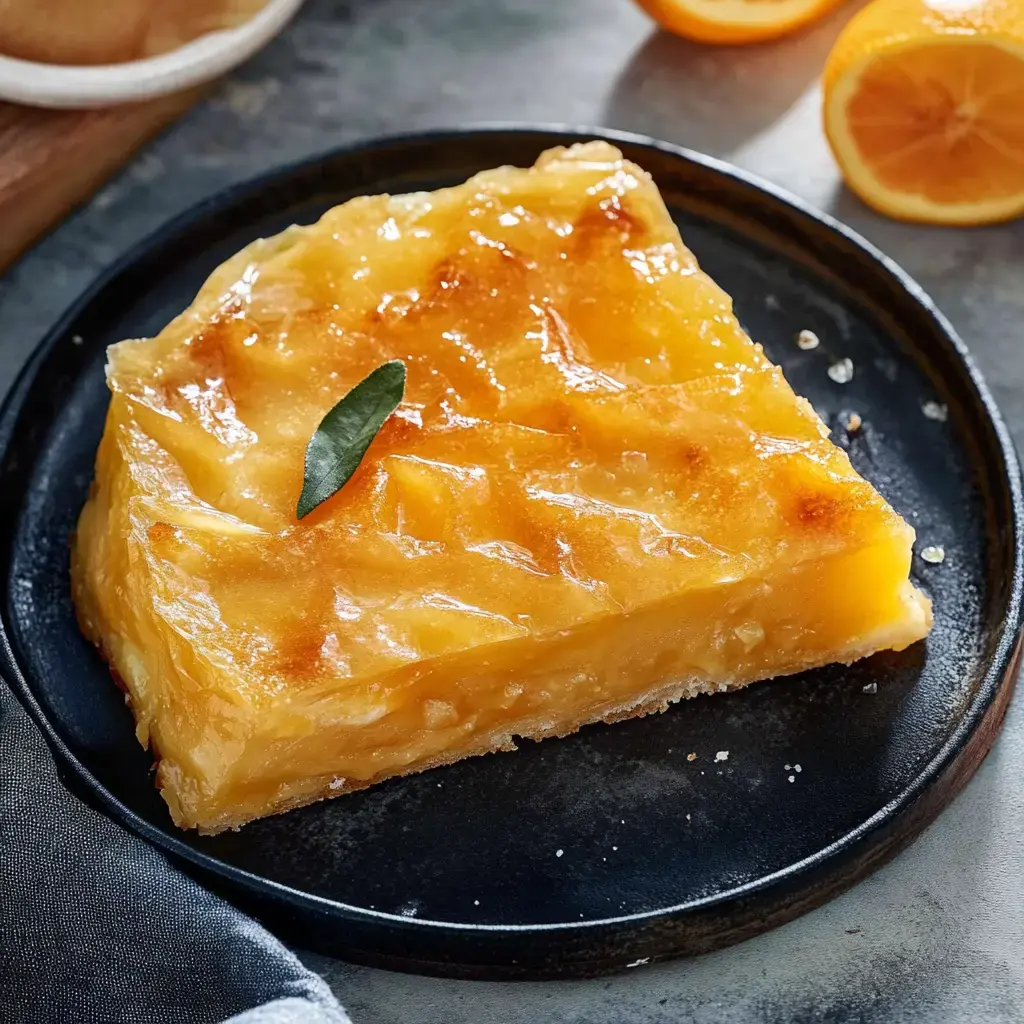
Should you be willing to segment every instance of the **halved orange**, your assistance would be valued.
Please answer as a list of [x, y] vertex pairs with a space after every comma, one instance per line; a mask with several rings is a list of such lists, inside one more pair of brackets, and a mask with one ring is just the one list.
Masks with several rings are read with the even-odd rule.
[[899, 219], [944, 224], [970, 225], [1000, 221], [1024, 214], [1024, 2], [1016, 0], [877, 0], [854, 17], [836, 42], [826, 66], [824, 78], [824, 117], [826, 134], [848, 185], [873, 208]]
[[700, 42], [720, 44], [743, 44], [765, 41], [790, 33], [815, 20], [845, 0], [637, 0], [638, 4], [665, 29], [680, 36]]

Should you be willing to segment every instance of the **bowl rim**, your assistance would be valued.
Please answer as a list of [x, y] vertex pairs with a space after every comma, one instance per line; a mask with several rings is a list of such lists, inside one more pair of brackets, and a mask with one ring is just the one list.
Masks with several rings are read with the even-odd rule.
[[67, 109], [93, 108], [152, 99], [198, 85], [224, 73], [250, 57], [281, 31], [305, 0], [269, 0], [258, 12], [241, 25], [204, 34], [173, 50], [150, 57], [118, 63], [94, 65], [67, 65], [31, 61], [0, 55], [0, 99], [36, 107]]

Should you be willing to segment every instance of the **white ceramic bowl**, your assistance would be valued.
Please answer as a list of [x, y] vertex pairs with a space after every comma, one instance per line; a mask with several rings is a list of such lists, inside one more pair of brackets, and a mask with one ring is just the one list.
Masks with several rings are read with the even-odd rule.
[[67, 108], [93, 108], [149, 99], [191, 87], [214, 78], [247, 59], [278, 33], [301, 6], [303, 0], [270, 0], [255, 16], [238, 27], [206, 34], [177, 49], [154, 57], [115, 64], [84, 66], [45, 64], [0, 56], [0, 99], [42, 107]]

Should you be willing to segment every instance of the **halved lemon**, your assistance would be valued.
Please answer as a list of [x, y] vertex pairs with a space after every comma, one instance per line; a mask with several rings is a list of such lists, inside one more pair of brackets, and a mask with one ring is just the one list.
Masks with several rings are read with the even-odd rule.
[[701, 42], [720, 44], [741, 44], [765, 41], [790, 33], [815, 20], [845, 0], [637, 0], [638, 4], [665, 29], [680, 36]]
[[972, 225], [1005, 220], [1024, 213], [1024, 1], [1016, 0], [876, 0], [852, 19], [837, 41], [826, 65], [824, 80], [824, 119], [827, 136], [848, 185], [873, 208], [899, 219], [944, 224]]

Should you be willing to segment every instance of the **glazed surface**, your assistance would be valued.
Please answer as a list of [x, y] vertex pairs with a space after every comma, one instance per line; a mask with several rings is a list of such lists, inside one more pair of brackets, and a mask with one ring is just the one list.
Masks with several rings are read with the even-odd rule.
[[[122, 342], [109, 351], [110, 411], [93, 494], [81, 520], [73, 577], [81, 620], [129, 687], [142, 741], [153, 741], [163, 758], [161, 783], [185, 794], [175, 816], [192, 825], [203, 800], [230, 805], [232, 789], [251, 787], [256, 814], [284, 803], [289, 774], [311, 792], [332, 778], [368, 781], [478, 747], [508, 745], [502, 729], [536, 722], [564, 732], [677, 677], [732, 684], [913, 642], [928, 630], [928, 607], [907, 582], [913, 533], [829, 440], [821, 422], [740, 328], [727, 295], [696, 266], [648, 177], [604, 142], [544, 154], [532, 170], [501, 168], [439, 193], [359, 198], [330, 211], [318, 222], [251, 245], [216, 271], [190, 308], [154, 339]], [[344, 489], [300, 523], [294, 518], [306, 444], [324, 414], [371, 369], [400, 358], [409, 374], [405, 397]], [[615, 670], [573, 637], [617, 636], [620, 650], [637, 650]], [[331, 739], [305, 755], [298, 746], [319, 730]], [[670, 602], [685, 602], [690, 624], [681, 632]], [[538, 667], [561, 643], [566, 663]]]

